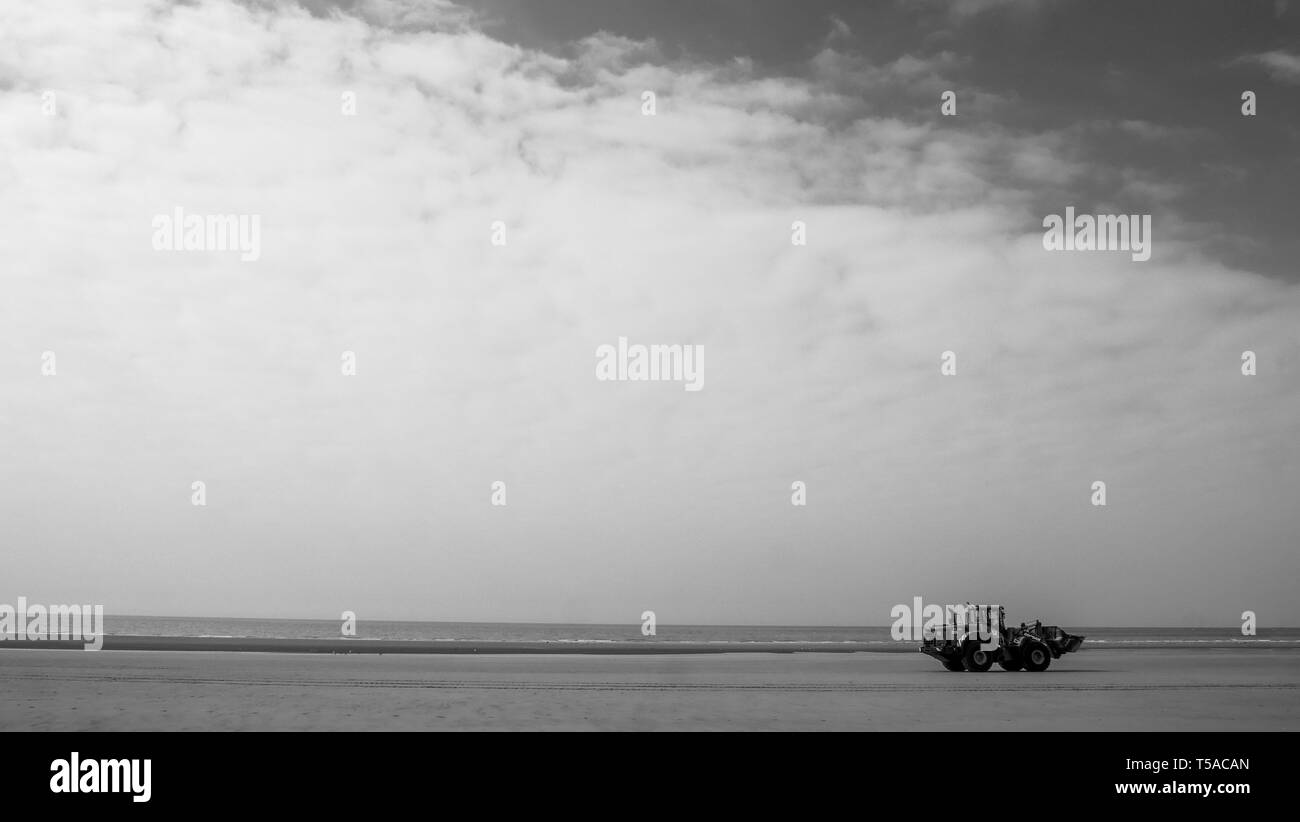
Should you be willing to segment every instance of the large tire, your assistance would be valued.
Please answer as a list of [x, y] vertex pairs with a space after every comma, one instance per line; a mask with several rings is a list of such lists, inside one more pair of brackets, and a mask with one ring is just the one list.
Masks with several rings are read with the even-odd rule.
[[994, 654], [981, 649], [978, 643], [972, 642], [966, 650], [963, 656], [962, 661], [966, 671], [973, 672], [985, 672], [990, 669], [994, 661]]
[[1010, 660], [1002, 659], [998, 659], [998, 665], [1004, 670], [1013, 672], [1023, 670], [1023, 664], [1018, 657]]
[[1045, 644], [1037, 642], [1023, 644], [1020, 649], [1020, 656], [1027, 671], [1034, 672], [1041, 672], [1047, 670], [1050, 665], [1052, 657], [1050, 651]]
[[958, 659], [959, 660], [940, 660], [947, 671], [954, 672], [963, 672], [966, 670], [962, 660]]

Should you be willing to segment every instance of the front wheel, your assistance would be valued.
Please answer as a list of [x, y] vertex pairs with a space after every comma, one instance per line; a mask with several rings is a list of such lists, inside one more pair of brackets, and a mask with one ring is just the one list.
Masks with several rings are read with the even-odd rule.
[[1040, 643], [1032, 643], [1021, 647], [1021, 658], [1027, 671], [1034, 672], [1039, 672], [1047, 670], [1051, 662], [1051, 655], [1047, 647]]
[[967, 650], [963, 656], [963, 664], [966, 671], [973, 672], [985, 672], [990, 669], [994, 661], [991, 653], [980, 648], [978, 644], [972, 644]]

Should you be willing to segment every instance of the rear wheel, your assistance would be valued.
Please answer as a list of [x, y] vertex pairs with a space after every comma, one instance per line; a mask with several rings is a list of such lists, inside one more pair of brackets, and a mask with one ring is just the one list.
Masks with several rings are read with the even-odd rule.
[[993, 663], [993, 655], [987, 651], [980, 648], [978, 644], [972, 644], [966, 651], [963, 657], [963, 664], [966, 671], [973, 672], [985, 672], [989, 670]]
[[1051, 662], [1051, 654], [1047, 647], [1040, 643], [1030, 643], [1022, 646], [1020, 655], [1026, 670], [1033, 672], [1039, 672], [1047, 670]]
[[957, 660], [941, 660], [942, 663], [945, 669], [951, 672], [962, 672], [966, 670], [961, 659]]
[[1013, 672], [1022, 670], [1023, 666], [1022, 662], [1017, 658], [1010, 659], [1012, 660], [1002, 659], [998, 660], [998, 665], [1004, 670]]

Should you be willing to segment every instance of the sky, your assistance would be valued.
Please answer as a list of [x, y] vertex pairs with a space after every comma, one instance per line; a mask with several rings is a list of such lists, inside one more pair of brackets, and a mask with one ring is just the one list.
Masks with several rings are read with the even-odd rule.
[[[772, 3], [485, 2], [55, 2], [0, 7], [0, 602], [102, 603], [108, 613], [282, 617], [635, 623], [650, 609], [660, 623], [887, 625], [895, 603], [1001, 602], [1011, 616], [1071, 625], [1238, 625], [1250, 609], [1263, 627], [1299, 624], [1300, 275], [1294, 226], [1300, 118], [1300, 10], [1285, 3], [1021, 2]], [[1153, 255], [1045, 251], [1042, 219], [1069, 206], [1086, 213], [1151, 214]], [[618, 342], [703, 345], [705, 386], [596, 380], [596, 349]], [[187, 213], [260, 215], [261, 255], [154, 249], [153, 218], [179, 207]], [[1257, 115], [1241, 116], [1243, 89], [1257, 94]], [[939, 113], [943, 91], [956, 92], [956, 117]], [[942, 352], [956, 353], [957, 374], [940, 374]], [[790, 504], [794, 481], [806, 483], [807, 505]], [[791, 244], [793, 221], [806, 224], [807, 245]], [[1257, 374], [1241, 374], [1245, 350], [1256, 352]], [[193, 482], [206, 483], [206, 505], [192, 505]], [[490, 504], [496, 481], [506, 485], [507, 505]], [[495, 221], [506, 225], [506, 245], [490, 242]], [[1106, 506], [1092, 505], [1097, 480], [1106, 482]]]

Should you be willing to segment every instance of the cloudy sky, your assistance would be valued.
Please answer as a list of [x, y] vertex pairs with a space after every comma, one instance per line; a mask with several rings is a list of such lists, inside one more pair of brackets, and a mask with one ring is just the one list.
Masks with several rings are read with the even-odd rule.
[[[1300, 233], [1295, 230], [1300, 104], [1300, 10], [1284, 3], [1020, 2], [580, 2], [144, 3], [61, 0], [0, 6], [0, 601], [101, 602], [109, 613], [425, 619], [635, 622], [650, 608], [666, 623], [887, 624], [895, 602], [993, 601], [1067, 625], [1236, 625], [1252, 609], [1263, 626], [1300, 624], [1300, 445]], [[618, 340], [704, 345], [705, 387], [595, 380], [595, 349]], [[1064, 211], [1152, 214], [1154, 254], [1045, 252], [1041, 220]], [[179, 206], [194, 214], [260, 214], [262, 256], [153, 250], [152, 219]], [[958, 116], [939, 115], [942, 91], [956, 91]], [[942, 351], [957, 352], [957, 376], [939, 375]], [[1240, 116], [1245, 89], [1258, 95], [1258, 116]], [[794, 480], [807, 483], [807, 507], [789, 504]], [[1242, 351], [1257, 352], [1258, 375], [1241, 375]], [[357, 376], [340, 375], [341, 352], [356, 352]], [[1107, 482], [1107, 506], [1091, 505], [1093, 481]], [[807, 223], [807, 246], [790, 244], [794, 220]], [[193, 481], [207, 483], [207, 506], [191, 505]], [[496, 480], [507, 483], [506, 507], [488, 502]], [[489, 243], [492, 222], [507, 224], [507, 245]], [[642, 116], [645, 90], [657, 94], [656, 116]], [[41, 374], [45, 351], [57, 355], [57, 376]], [[356, 117], [340, 113], [346, 91], [356, 94]]]

